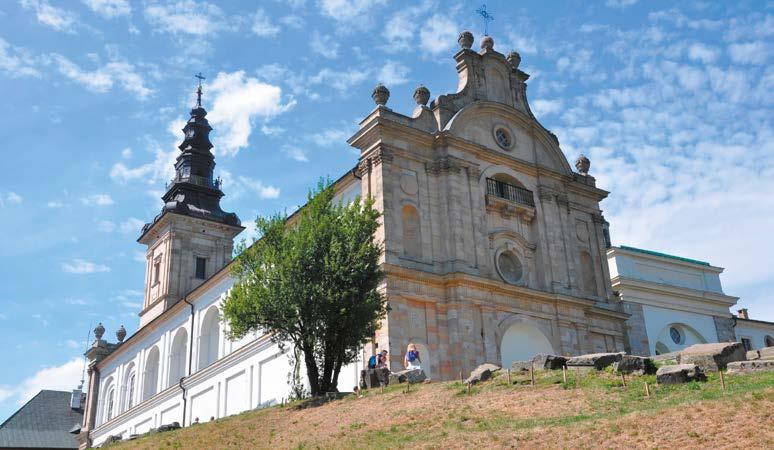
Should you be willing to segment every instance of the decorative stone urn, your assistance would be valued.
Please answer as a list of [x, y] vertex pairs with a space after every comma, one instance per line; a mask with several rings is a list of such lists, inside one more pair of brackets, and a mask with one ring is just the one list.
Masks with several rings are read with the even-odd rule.
[[105, 330], [104, 326], [103, 326], [100, 321], [93, 331], [97, 340], [101, 340], [104, 334]]
[[414, 92], [413, 97], [417, 104], [418, 105], [426, 105], [428, 102], [430, 97], [430, 93], [429, 89], [422, 85], [419, 85]]
[[383, 84], [379, 83], [373, 90], [372, 97], [376, 104], [382, 106], [386, 105], [390, 95], [389, 91]]
[[581, 154], [577, 159], [575, 164], [576, 168], [580, 174], [585, 176], [589, 174], [588, 173], [590, 168], [590, 161], [585, 155]]
[[471, 49], [474, 39], [473, 34], [468, 31], [463, 31], [458, 38], [458, 42], [461, 48], [466, 49]]
[[494, 42], [492, 37], [490, 36], [484, 36], [484, 37], [481, 42], [481, 49], [484, 51], [488, 51], [493, 50]]
[[125, 338], [127, 333], [123, 325], [122, 324], [116, 332], [116, 336], [119, 343], [124, 341], [124, 337]]
[[507, 59], [510, 64], [511, 64], [514, 69], [518, 69], [519, 66], [521, 61], [521, 57], [519, 53], [515, 51], [512, 51], [508, 54]]

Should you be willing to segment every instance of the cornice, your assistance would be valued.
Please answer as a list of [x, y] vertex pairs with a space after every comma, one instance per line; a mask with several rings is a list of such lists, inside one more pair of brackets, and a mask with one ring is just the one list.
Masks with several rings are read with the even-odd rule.
[[696, 270], [706, 271], [719, 274], [723, 272], [724, 268], [715, 266], [698, 264], [687, 261], [645, 253], [627, 250], [619, 247], [612, 247], [607, 250], [608, 258], [614, 257], [618, 255], [628, 256], [634, 259], [642, 259], [684, 267]]

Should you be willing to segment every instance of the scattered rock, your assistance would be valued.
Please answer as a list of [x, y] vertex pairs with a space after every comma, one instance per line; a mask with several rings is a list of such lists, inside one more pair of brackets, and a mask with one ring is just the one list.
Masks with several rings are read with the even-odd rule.
[[530, 371], [533, 364], [533, 360], [527, 360], [525, 361], [515, 361], [512, 363], [511, 370], [513, 372], [526, 372]]
[[750, 350], [752, 351], [747, 351], [746, 355], [746, 359], [749, 361], [753, 360], [757, 360], [761, 358], [760, 352], [757, 350]]
[[651, 358], [628, 355], [623, 355], [620, 361], [615, 362], [611, 365], [617, 373], [626, 374], [638, 374], [636, 375], [652, 374], [656, 373], [657, 369]]
[[155, 430], [158, 432], [165, 432], [175, 430], [181, 428], [179, 422], [172, 422], [174, 423], [162, 425]]
[[621, 360], [625, 353], [621, 352], [616, 353], [599, 353], [582, 355], [569, 358], [566, 363], [568, 367], [572, 366], [581, 367], [592, 367], [598, 370], [603, 369]]
[[540, 369], [547, 370], [561, 370], [563, 366], [568, 362], [568, 358], [563, 356], [546, 354], [538, 354], [533, 357], [532, 361], [534, 362], [535, 369], [540, 370]]
[[680, 352], [676, 350], [676, 352], [665, 353], [651, 357], [654, 362], [673, 363], [677, 364]]
[[699, 366], [695, 364], [680, 364], [676, 365], [669, 365], [660, 367], [656, 373], [656, 376], [658, 384], [675, 384], [686, 383], [692, 381], [706, 381], [706, 377], [702, 372]]
[[475, 383], [486, 381], [492, 378], [493, 373], [501, 369], [500, 367], [494, 364], [486, 363], [479, 366], [471, 372], [470, 376], [467, 378], [466, 383], [477, 384]]
[[678, 361], [681, 364], [695, 364], [699, 366], [703, 372], [710, 371], [724, 370], [729, 362], [740, 361], [744, 361], [746, 356], [746, 351], [742, 343], [738, 342], [726, 342], [724, 343], [696, 344], [681, 350]]
[[769, 346], [771, 347], [765, 347], [759, 350], [760, 358], [763, 359], [774, 359], [774, 346]]
[[389, 373], [388, 384], [397, 384], [407, 382], [411, 384], [418, 383], [422, 382], [428, 379], [426, 375], [422, 369], [411, 369], [395, 372]]
[[770, 371], [774, 370], [774, 359], [761, 359], [761, 360], [729, 362], [727, 366], [727, 370], [728, 374], [742, 374], [756, 372]]

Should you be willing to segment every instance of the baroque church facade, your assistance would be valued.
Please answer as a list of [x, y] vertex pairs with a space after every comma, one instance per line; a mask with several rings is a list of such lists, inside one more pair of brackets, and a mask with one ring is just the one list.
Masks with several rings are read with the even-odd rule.
[[[571, 167], [554, 135], [542, 126], [531, 112], [526, 97], [527, 74], [520, 70], [519, 53], [500, 54], [489, 36], [482, 39], [480, 52], [472, 49], [473, 35], [466, 31], [459, 36], [460, 49], [454, 56], [459, 79], [457, 93], [442, 95], [430, 102], [430, 92], [421, 86], [413, 93], [417, 106], [410, 116], [388, 108], [389, 91], [379, 84], [372, 94], [376, 105], [348, 142], [361, 152], [357, 165], [333, 184], [339, 200], [347, 201], [357, 196], [372, 196], [384, 219], [375, 239], [384, 243], [383, 267], [387, 275], [381, 288], [392, 308], [360, 361], [342, 369], [339, 385], [342, 391], [356, 385], [363, 360], [378, 350], [388, 349], [392, 370], [402, 368], [403, 350], [410, 341], [420, 349], [424, 369], [433, 380], [450, 380], [486, 361], [504, 365], [539, 353], [572, 354], [626, 350], [648, 355], [649, 344], [642, 341], [641, 315], [626, 309], [613, 289], [608, 262], [610, 245], [607, 224], [598, 205], [609, 193], [598, 187], [583, 156]], [[124, 438], [175, 422], [185, 426], [281, 402], [289, 396], [290, 356], [264, 334], [249, 335], [237, 342], [225, 339], [227, 324], [220, 321], [220, 309], [234, 281], [229, 273], [234, 237], [243, 229], [237, 215], [220, 210], [219, 201], [224, 194], [215, 178], [210, 129], [200, 97], [185, 128], [172, 182], [167, 186], [162, 212], [144, 227], [138, 241], [147, 247], [145, 298], [138, 331], [127, 339], [120, 329], [115, 343], [108, 342], [100, 325], [89, 352], [89, 385], [80, 440], [83, 449], [117, 437]]]

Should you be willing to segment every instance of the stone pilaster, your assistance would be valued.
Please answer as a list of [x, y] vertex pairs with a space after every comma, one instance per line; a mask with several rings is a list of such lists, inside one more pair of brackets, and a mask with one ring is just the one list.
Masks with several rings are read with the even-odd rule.
[[715, 327], [717, 332], [717, 336], [718, 342], [735, 342], [737, 339], [735, 334], [734, 325], [735, 325], [733, 317], [723, 317], [713, 316]]

